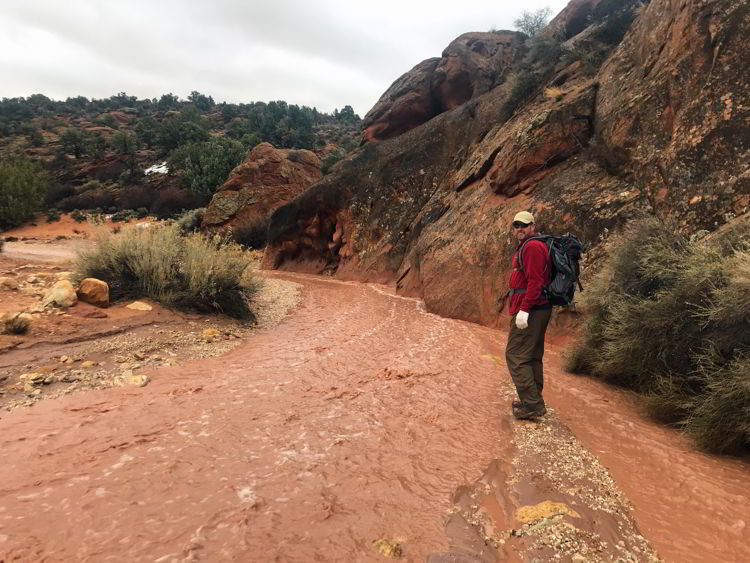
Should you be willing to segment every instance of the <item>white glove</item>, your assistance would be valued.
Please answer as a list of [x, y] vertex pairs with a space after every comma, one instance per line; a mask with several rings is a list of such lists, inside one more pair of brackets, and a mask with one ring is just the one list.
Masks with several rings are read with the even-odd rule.
[[517, 328], [522, 330], [528, 328], [528, 323], [529, 313], [524, 311], [519, 311], [516, 316], [516, 320], [515, 320]]

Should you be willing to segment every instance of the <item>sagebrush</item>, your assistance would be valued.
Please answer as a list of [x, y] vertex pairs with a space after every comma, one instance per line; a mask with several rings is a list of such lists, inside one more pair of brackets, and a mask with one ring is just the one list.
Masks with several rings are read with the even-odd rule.
[[685, 429], [703, 448], [718, 452], [737, 453], [750, 449], [750, 293], [750, 226], [738, 227], [694, 243], [675, 232], [671, 225], [652, 219], [634, 223], [611, 248], [609, 262], [583, 294], [583, 304], [590, 312], [582, 335], [567, 360], [570, 371], [590, 374], [640, 392], [653, 414]]
[[102, 237], [95, 248], [81, 252], [76, 261], [75, 276], [78, 280], [88, 277], [97, 278], [109, 283], [111, 299], [147, 297], [169, 306], [191, 309], [204, 312], [217, 312], [241, 319], [252, 319], [251, 300], [257, 286], [255, 281], [246, 272], [249, 262], [245, 251], [238, 245], [221, 236], [207, 236], [199, 233], [183, 234], [177, 225], [151, 225], [148, 229], [137, 226], [124, 228], [118, 233]]

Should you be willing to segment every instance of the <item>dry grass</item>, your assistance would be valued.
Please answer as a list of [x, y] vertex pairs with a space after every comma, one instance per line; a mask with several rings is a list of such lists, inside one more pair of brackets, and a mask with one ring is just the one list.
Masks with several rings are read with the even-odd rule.
[[[750, 447], [750, 363], [746, 359], [750, 354], [750, 254], [747, 241], [748, 229], [736, 229], [712, 240], [694, 243], [676, 234], [671, 226], [651, 220], [633, 224], [612, 248], [609, 263], [582, 296], [590, 312], [582, 337], [570, 353], [567, 366], [571, 371], [590, 374], [640, 392], [655, 417], [681, 425], [706, 449], [722, 452], [737, 452]], [[720, 430], [711, 429], [708, 420], [720, 424]]]
[[252, 317], [249, 301], [255, 289], [253, 281], [244, 275], [250, 261], [241, 247], [219, 236], [211, 237], [196, 233], [183, 236], [178, 225], [155, 225], [150, 228], [127, 227], [119, 233], [101, 238], [94, 249], [81, 252], [75, 265], [76, 278], [94, 277], [108, 282], [112, 299], [127, 297], [149, 297], [166, 305], [208, 312], [220, 312], [236, 318], [248, 319]]

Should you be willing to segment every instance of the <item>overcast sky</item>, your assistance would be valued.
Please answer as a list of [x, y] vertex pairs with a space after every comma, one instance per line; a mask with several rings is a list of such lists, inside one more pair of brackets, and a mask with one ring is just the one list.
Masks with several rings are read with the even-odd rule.
[[424, 59], [438, 55], [455, 37], [465, 32], [512, 28], [512, 21], [523, 11], [549, 6], [555, 15], [567, 4], [567, 0], [483, 1], [461, 2], [442, 0], [383, 0], [368, 3], [347, 0], [0, 0], [0, 98], [42, 93], [56, 100], [80, 94], [89, 98], [103, 98], [123, 91], [141, 98], [152, 98], [171, 92], [184, 99], [193, 90], [213, 96], [215, 101], [240, 102], [283, 100], [328, 112], [348, 104], [362, 117], [396, 78]]

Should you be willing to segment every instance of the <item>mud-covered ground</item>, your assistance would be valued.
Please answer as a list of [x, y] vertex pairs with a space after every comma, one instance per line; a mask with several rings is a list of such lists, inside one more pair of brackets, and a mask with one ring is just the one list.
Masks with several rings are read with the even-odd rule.
[[[94, 245], [98, 234], [120, 228], [121, 224], [76, 222], [64, 215], [61, 221], [49, 223], [43, 221], [4, 233], [1, 238], [10, 238], [0, 254], [0, 315], [9, 312], [27, 312], [33, 317], [31, 330], [24, 334], [0, 334], [0, 407], [7, 410], [87, 389], [105, 388], [125, 384], [148, 384], [139, 374], [144, 368], [176, 365], [182, 360], [220, 355], [237, 345], [239, 340], [252, 331], [278, 322], [299, 299], [299, 290], [293, 283], [258, 278], [254, 309], [259, 313], [253, 323], [241, 322], [219, 315], [199, 315], [167, 309], [150, 300], [139, 300], [140, 308], [130, 308], [134, 300], [118, 302], [104, 309], [80, 301], [71, 308], [42, 307], [42, 298], [56, 281], [69, 278], [77, 250]], [[249, 252], [250, 270], [256, 270], [261, 255]]]
[[[509, 411], [513, 393], [504, 365], [503, 332], [429, 314], [419, 300], [398, 297], [388, 287], [261, 271], [267, 290], [258, 296], [268, 314], [259, 327], [240, 327], [218, 318], [177, 313], [159, 308], [131, 314], [117, 305], [105, 310], [109, 317], [87, 317], [88, 306], [41, 314], [27, 340], [0, 352], [10, 412], [0, 411], [0, 446], [8, 463], [0, 464], [0, 561], [379, 561], [482, 562], [505, 561], [750, 561], [748, 483], [750, 468], [746, 462], [700, 454], [677, 433], [647, 421], [622, 392], [561, 371], [564, 338], [553, 338], [546, 355], [548, 415], [539, 423], [513, 421]], [[18, 372], [50, 364], [56, 376], [92, 370], [104, 372], [102, 388], [51, 398], [76, 382], [35, 384], [40, 393], [8, 389]], [[146, 386], [114, 385], [124, 372], [146, 377]], [[36, 262], [37, 273], [61, 274], [68, 265]], [[0, 266], [6, 272], [24, 265], [6, 257]]]

